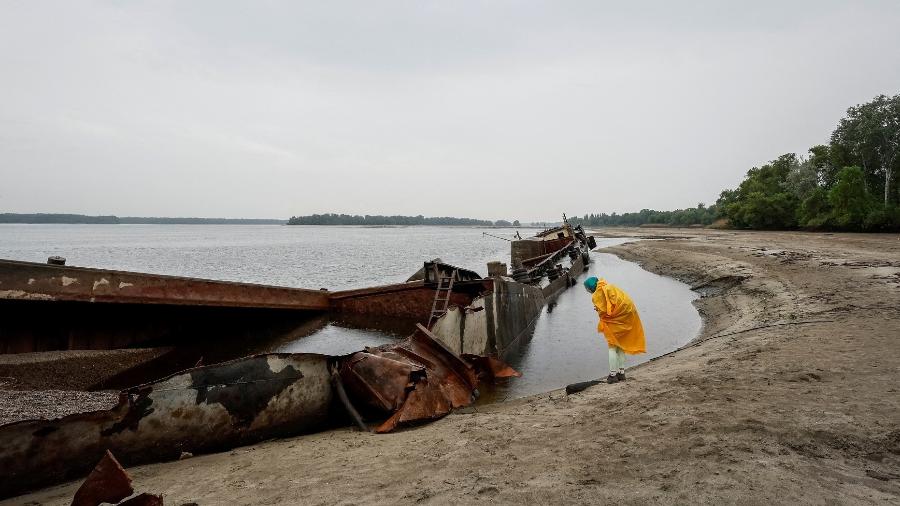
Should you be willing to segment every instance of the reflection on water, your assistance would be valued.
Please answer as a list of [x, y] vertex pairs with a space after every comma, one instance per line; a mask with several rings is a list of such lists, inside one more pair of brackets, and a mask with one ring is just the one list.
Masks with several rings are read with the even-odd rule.
[[363, 329], [344, 327], [334, 323], [329, 323], [314, 334], [300, 338], [279, 347], [273, 351], [278, 352], [301, 353], [319, 353], [333, 355], [344, 355], [359, 351], [367, 347], [371, 347], [394, 343], [399, 336], [394, 336], [375, 329]]
[[[523, 373], [523, 377], [504, 380], [483, 394], [484, 402], [525, 396], [561, 388], [568, 384], [603, 377], [608, 373], [607, 346], [603, 336], [596, 329], [598, 318], [588, 293], [579, 285], [560, 294], [552, 313], [545, 310], [536, 323], [533, 335], [505, 358], [514, 367]], [[601, 277], [625, 290], [634, 300], [642, 320], [647, 338], [647, 354], [628, 356], [626, 367], [632, 366], [676, 349], [696, 337], [701, 327], [701, 318], [691, 302], [698, 297], [686, 284], [645, 271], [637, 265], [607, 253], [592, 253], [592, 262], [587, 272], [579, 278], [579, 283], [590, 276]], [[619, 239], [598, 239], [598, 247], [606, 247], [627, 242]]]

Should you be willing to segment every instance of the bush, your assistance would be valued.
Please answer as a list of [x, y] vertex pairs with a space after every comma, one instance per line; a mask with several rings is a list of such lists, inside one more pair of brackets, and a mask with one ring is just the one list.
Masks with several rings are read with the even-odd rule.
[[884, 207], [877, 204], [871, 207], [863, 222], [863, 228], [867, 230], [879, 232], [884, 231], [893, 231], [900, 230], [900, 206], [893, 205], [888, 207]]
[[863, 170], [856, 166], [843, 168], [838, 175], [838, 180], [828, 193], [828, 201], [832, 208], [832, 221], [836, 227], [847, 229], [860, 229], [873, 207], [871, 197], [867, 194]]
[[801, 204], [798, 213], [798, 224], [803, 227], [814, 228], [821, 228], [828, 225], [831, 217], [832, 211], [828, 198], [828, 191], [821, 187], [817, 187]]

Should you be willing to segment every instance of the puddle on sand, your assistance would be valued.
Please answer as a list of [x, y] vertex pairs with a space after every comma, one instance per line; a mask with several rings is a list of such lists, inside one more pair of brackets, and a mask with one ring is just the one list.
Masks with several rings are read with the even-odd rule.
[[[502, 380], [482, 393], [481, 402], [495, 402], [554, 390], [572, 383], [605, 377], [608, 372], [607, 346], [603, 336], [597, 330], [598, 318], [588, 294], [580, 285], [588, 276], [596, 276], [620, 287], [633, 298], [640, 314], [647, 338], [647, 354], [627, 356], [626, 368], [684, 346], [698, 335], [701, 325], [700, 315], [692, 303], [699, 296], [684, 283], [648, 272], [634, 263], [623, 260], [611, 254], [594, 252], [588, 271], [578, 278], [579, 284], [560, 294], [551, 313], [545, 309], [537, 321], [532, 336], [503, 358], [522, 373], [522, 377]], [[598, 239], [598, 248], [621, 244], [630, 241], [625, 239]]]

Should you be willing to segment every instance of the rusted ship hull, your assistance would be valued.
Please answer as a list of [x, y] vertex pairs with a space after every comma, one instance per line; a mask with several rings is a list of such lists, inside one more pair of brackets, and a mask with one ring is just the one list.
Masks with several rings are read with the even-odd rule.
[[[546, 304], [575, 282], [589, 260], [590, 243], [582, 230], [567, 225], [512, 244], [513, 277], [508, 276], [505, 265], [489, 277], [437, 261], [429, 262], [407, 283], [338, 292], [295, 289], [14, 262], [0, 262], [0, 308], [22, 310], [0, 324], [0, 351], [32, 351], [11, 349], [10, 343], [26, 343], [29, 331], [49, 349], [126, 347], [163, 337], [176, 341], [190, 339], [216, 346], [216, 330], [244, 311], [260, 311], [260, 322], [288, 314], [283, 326], [288, 332], [306, 319], [334, 315], [404, 319], [417, 326], [410, 337], [396, 344], [339, 356], [312, 354], [274, 354], [258, 355], [192, 369], [121, 392], [119, 404], [109, 410], [77, 414], [54, 420], [29, 420], [0, 427], [0, 498], [85, 474], [108, 449], [127, 465], [179, 458], [182, 452], [199, 453], [225, 449], [269, 438], [316, 431], [346, 417], [339, 409], [355, 414], [359, 407], [380, 433], [405, 425], [434, 419], [475, 401], [479, 379], [518, 375], [497, 359], [529, 334]], [[71, 320], [59, 323], [62, 335], [47, 341], [35, 316], [42, 310], [84, 319], [84, 330]], [[105, 315], [128, 330], [121, 339], [107, 326], [96, 324]], [[152, 323], [148, 336], [127, 322]], [[191, 320], [207, 328], [207, 335], [186, 326]], [[159, 318], [147, 319], [148, 309]]]
[[154, 382], [123, 391], [116, 406], [108, 410], [74, 414], [57, 420], [30, 420], [0, 426], [0, 498], [84, 475], [109, 450], [126, 466], [175, 459], [184, 452], [199, 453], [222, 450], [271, 438], [313, 432], [345, 419], [336, 409], [334, 375], [337, 371], [350, 393], [351, 405], [367, 407], [377, 423], [376, 432], [389, 432], [401, 425], [443, 417], [453, 409], [469, 405], [476, 399], [479, 376], [489, 378], [516, 375], [514, 369], [485, 357], [470, 357], [468, 362], [439, 343], [429, 331], [420, 325], [416, 333], [399, 343], [340, 357], [312, 354], [264, 354], [206, 367], [197, 367]]
[[110, 449], [124, 465], [129, 465], [175, 459], [183, 452], [206, 452], [247, 444], [269, 438], [318, 430], [328, 424], [332, 402], [329, 370], [337, 361], [333, 357], [311, 354], [271, 354], [256, 356], [211, 366], [192, 369], [149, 384], [122, 391], [118, 405], [109, 410], [74, 414], [57, 420], [34, 420], [15, 423], [0, 427], [0, 469], [4, 470], [0, 483], [0, 497], [7, 497], [31, 489], [84, 475]]
[[73, 349], [108, 349], [140, 346], [200, 344], [218, 347], [223, 340], [242, 341], [249, 333], [274, 339], [331, 310], [329, 292], [323, 291], [99, 269], [0, 260], [0, 354]]

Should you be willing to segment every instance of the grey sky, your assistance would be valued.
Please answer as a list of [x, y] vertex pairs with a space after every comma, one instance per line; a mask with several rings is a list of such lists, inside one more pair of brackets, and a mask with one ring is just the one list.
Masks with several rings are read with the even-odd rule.
[[150, 216], [282, 217], [319, 212], [446, 215], [529, 220], [557, 218], [561, 212], [635, 211], [644, 208], [669, 209], [713, 202], [722, 188], [735, 186], [750, 166], [824, 142], [847, 107], [900, 89], [900, 1], [515, 2], [511, 1], [307, 2], [53, 2], [0, 0], [0, 212], [62, 212]]

